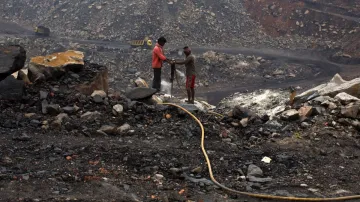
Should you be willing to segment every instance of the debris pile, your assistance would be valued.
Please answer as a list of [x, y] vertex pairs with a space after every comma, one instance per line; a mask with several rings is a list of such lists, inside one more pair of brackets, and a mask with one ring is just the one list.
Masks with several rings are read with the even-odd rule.
[[[155, 199], [167, 201], [181, 201], [203, 199], [224, 199], [225, 195], [209, 179], [205, 161], [200, 149], [200, 129], [196, 122], [189, 118], [186, 113], [174, 107], [149, 103], [155, 92], [138, 79], [138, 83], [145, 86], [131, 89], [125, 93], [111, 91], [108, 86], [108, 71], [106, 67], [83, 61], [83, 53], [69, 51], [30, 59], [32, 66], [48, 69], [54, 68], [58, 71], [40, 71], [47, 75], [41, 80], [28, 77], [32, 83], [24, 87], [24, 92], [18, 100], [12, 102], [2, 99], [0, 103], [0, 133], [0, 182], [5, 199], [13, 199], [19, 197], [17, 193], [12, 192], [10, 184], [18, 185], [22, 198], [32, 200], [59, 200], [65, 198], [70, 199], [111, 200], [121, 198], [127, 201], [151, 201]], [[242, 98], [220, 108], [214, 108], [203, 101], [191, 106], [182, 105], [198, 117], [205, 128], [206, 149], [212, 164], [215, 176], [221, 183], [236, 190], [282, 195], [300, 195], [307, 197], [319, 195], [327, 196], [349, 195], [357, 190], [358, 155], [353, 148], [357, 146], [358, 130], [359, 98], [339, 91], [334, 97], [324, 95], [314, 96], [309, 100], [309, 93], [302, 103], [297, 102], [292, 110], [282, 99], [282, 95], [288, 100], [285, 92], [274, 95], [272, 91], [256, 92], [251, 96]], [[73, 64], [61, 59], [69, 54], [79, 56], [71, 59], [76, 61], [75, 70]], [[353, 176], [354, 183], [345, 183], [342, 177]], [[345, 174], [334, 171], [334, 167], [342, 166]], [[278, 109], [271, 118], [269, 112], [280, 106], [285, 108]], [[292, 188], [279, 191], [279, 184]], [[332, 187], [330, 183], [336, 180], [339, 186]], [[22, 69], [17, 74], [25, 75], [26, 70]], [[333, 166], [322, 167], [324, 162], [327, 162]], [[23, 77], [18, 76], [16, 81], [22, 82]], [[217, 111], [202, 110], [200, 106]], [[246, 99], [243, 104], [239, 106], [240, 99]], [[36, 190], [28, 193], [29, 187]], [[33, 71], [29, 67], [27, 76]], [[49, 65], [57, 60], [56, 65]], [[268, 101], [270, 105], [262, 105]], [[258, 103], [252, 105], [246, 102]]]

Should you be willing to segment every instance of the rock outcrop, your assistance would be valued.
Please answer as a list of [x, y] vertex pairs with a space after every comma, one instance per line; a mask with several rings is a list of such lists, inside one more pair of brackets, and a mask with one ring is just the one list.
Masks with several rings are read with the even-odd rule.
[[5, 79], [7, 77], [15, 72], [19, 71], [22, 67], [23, 69], [26, 59], [26, 53], [25, 49], [21, 46], [17, 45], [12, 45], [14, 46], [0, 46], [0, 81]]
[[352, 96], [359, 98], [360, 96], [360, 78], [357, 78], [350, 81], [346, 81], [338, 74], [336, 74], [328, 83], [322, 84], [316, 87], [304, 92], [301, 94], [295, 97], [295, 102], [300, 103], [298, 102], [302, 102], [313, 99], [319, 96], [327, 96], [334, 97], [340, 93], [346, 93]]

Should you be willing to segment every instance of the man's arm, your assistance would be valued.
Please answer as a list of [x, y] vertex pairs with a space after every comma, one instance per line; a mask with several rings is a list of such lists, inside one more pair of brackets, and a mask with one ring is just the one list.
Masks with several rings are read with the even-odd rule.
[[154, 49], [154, 53], [163, 61], [167, 61], [168, 63], [168, 60], [163, 54], [159, 48], [155, 48], [157, 49]]
[[185, 60], [181, 61], [175, 61], [175, 64], [182, 65], [187, 64], [193, 60], [193, 58], [191, 57], [187, 57]]

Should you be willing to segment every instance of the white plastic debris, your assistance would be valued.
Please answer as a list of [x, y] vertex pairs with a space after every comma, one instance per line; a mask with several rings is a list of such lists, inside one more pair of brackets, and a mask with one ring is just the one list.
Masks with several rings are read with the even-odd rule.
[[263, 157], [263, 159], [261, 161], [265, 163], [270, 163], [272, 159], [268, 157]]

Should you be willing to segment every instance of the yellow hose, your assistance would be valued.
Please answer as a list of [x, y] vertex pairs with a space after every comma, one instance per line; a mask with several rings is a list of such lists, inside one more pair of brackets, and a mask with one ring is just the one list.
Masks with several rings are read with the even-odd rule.
[[230, 192], [251, 197], [266, 199], [278, 200], [297, 201], [343, 201], [347, 200], [360, 199], [360, 195], [347, 196], [334, 198], [307, 198], [287, 197], [277, 196], [262, 194], [258, 194], [238, 191], [227, 187], [217, 182], [213, 175], [213, 173], [211, 163], [206, 151], [204, 144], [204, 140], [205, 136], [204, 128], [202, 124], [199, 119], [187, 110], [184, 108], [178, 105], [171, 103], [160, 103], [158, 104], [173, 106], [178, 108], [184, 111], [192, 117], [199, 125], [201, 129], [201, 148], [204, 156], [206, 160], [209, 172], [210, 177], [213, 183], [223, 189]]

